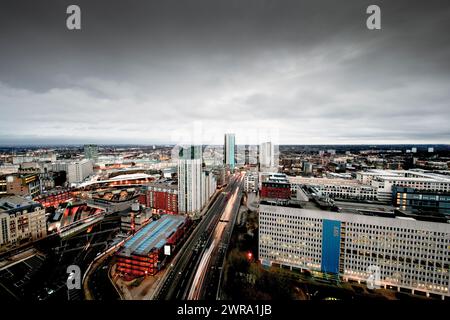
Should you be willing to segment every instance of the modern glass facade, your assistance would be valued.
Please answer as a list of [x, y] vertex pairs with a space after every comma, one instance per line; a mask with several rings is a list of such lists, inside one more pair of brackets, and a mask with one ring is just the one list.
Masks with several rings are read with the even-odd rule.
[[235, 140], [235, 134], [225, 134], [224, 145], [224, 164], [230, 167], [231, 170], [234, 170], [235, 166], [235, 155], [236, 151]]
[[393, 186], [393, 199], [394, 205], [402, 210], [409, 211], [416, 214], [434, 214], [438, 213], [446, 215], [450, 215], [450, 193], [438, 192], [436, 191], [420, 190], [412, 188]]

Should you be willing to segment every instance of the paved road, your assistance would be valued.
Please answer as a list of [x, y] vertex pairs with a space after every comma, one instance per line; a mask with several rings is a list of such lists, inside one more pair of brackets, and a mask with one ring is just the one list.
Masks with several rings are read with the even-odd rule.
[[187, 298], [191, 284], [194, 279], [199, 264], [205, 250], [205, 246], [215, 230], [226, 207], [231, 194], [243, 183], [238, 178], [238, 174], [230, 178], [230, 183], [216, 199], [188, 239], [171, 265], [166, 278], [158, 293], [154, 296], [156, 300], [182, 300]]
[[242, 196], [243, 180], [243, 175], [240, 175], [238, 178], [229, 200], [220, 218], [219, 222], [208, 240], [199, 263], [195, 271], [195, 275], [187, 297], [190, 300], [215, 300], [217, 293], [220, 281], [221, 272], [230, 237], [234, 226], [239, 209]]

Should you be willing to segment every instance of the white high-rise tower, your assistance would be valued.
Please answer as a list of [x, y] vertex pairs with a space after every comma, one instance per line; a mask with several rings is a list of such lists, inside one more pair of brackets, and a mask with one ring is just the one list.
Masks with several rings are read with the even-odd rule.
[[178, 162], [178, 191], [179, 213], [182, 213], [192, 215], [199, 213], [202, 207], [202, 193], [201, 189], [202, 167], [201, 146], [193, 146], [186, 148], [181, 148], [180, 155]]
[[266, 169], [275, 167], [275, 152], [273, 144], [270, 142], [265, 142], [260, 144], [259, 157], [260, 167], [262, 168], [266, 168]]

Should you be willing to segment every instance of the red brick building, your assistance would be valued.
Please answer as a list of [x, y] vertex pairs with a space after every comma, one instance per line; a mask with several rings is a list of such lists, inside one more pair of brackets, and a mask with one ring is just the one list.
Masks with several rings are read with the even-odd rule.
[[57, 208], [61, 202], [62, 203], [63, 203], [73, 198], [73, 193], [69, 190], [65, 190], [63, 191], [59, 191], [50, 193], [45, 195], [41, 195], [34, 199], [37, 202], [41, 203], [45, 208], [50, 207], [52, 207]]
[[291, 198], [291, 186], [285, 174], [275, 173], [263, 173], [261, 177], [262, 182], [261, 184], [260, 197], [268, 199], [278, 199], [287, 200]]
[[262, 185], [261, 192], [260, 194], [261, 198], [282, 199], [290, 199], [291, 195], [291, 187], [289, 183], [281, 182], [272, 182], [268, 181], [270, 182], [263, 182]]
[[178, 214], [178, 189], [176, 185], [172, 185], [165, 183], [155, 183], [147, 186], [146, 195], [146, 206], [153, 209], [157, 212], [172, 214]]

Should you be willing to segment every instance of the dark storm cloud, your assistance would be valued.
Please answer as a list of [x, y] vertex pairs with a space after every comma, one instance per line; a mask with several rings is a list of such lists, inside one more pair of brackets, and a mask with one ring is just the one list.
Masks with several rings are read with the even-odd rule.
[[[146, 1], [38, 1], [4, 0], [0, 5], [0, 143], [29, 141], [88, 142], [170, 142], [200, 130], [207, 143], [221, 143], [223, 131], [234, 131], [252, 142], [267, 129], [278, 131], [280, 143], [348, 143], [449, 142], [450, 100], [450, 3], [446, 1], [266, 1], [262, 0]], [[65, 28], [66, 6], [77, 3], [82, 9], [82, 31], [69, 31]], [[377, 3], [382, 9], [382, 31], [370, 31], [365, 27], [366, 7]]]

